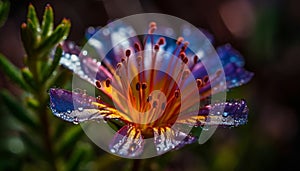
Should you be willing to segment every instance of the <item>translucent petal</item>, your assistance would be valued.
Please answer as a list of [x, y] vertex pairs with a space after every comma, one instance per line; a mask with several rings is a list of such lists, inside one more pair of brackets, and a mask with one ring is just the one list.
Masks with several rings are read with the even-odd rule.
[[143, 152], [144, 144], [144, 140], [142, 136], [141, 130], [140, 130], [133, 126], [128, 125], [124, 125], [118, 132], [117, 131], [109, 147], [111, 152], [115, 154], [120, 156], [133, 158], [138, 156]]
[[165, 153], [175, 148], [176, 147], [182, 146], [185, 142], [184, 141], [182, 142], [187, 136], [186, 134], [181, 132], [177, 130], [175, 130], [169, 127], [160, 127], [156, 128], [153, 128], [154, 136], [154, 143], [156, 147], [157, 154], [160, 155]]

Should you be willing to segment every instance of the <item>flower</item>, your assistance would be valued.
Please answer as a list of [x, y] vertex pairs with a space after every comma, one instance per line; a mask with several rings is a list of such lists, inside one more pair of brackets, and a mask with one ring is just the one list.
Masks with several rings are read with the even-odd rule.
[[[217, 52], [221, 61], [224, 71], [215, 66], [216, 61], [208, 60], [207, 64], [212, 68], [216, 67], [213, 75], [209, 76], [207, 69], [200, 57], [189, 49], [189, 42], [180, 37], [176, 40], [164, 36], [153, 34], [157, 28], [156, 23], [150, 23], [148, 33], [144, 35], [144, 42], [140, 44], [138, 36], [132, 36], [124, 42], [115, 44], [113, 40], [118, 40], [118, 35], [126, 34], [130, 35], [134, 32], [130, 27], [120, 26], [118, 31], [104, 30], [99, 34], [110, 35], [107, 40], [95, 39], [95, 30], [89, 29], [90, 45], [104, 57], [101, 62], [91, 58], [86, 50], [82, 50], [72, 43], [66, 41], [63, 46], [64, 53], [60, 63], [71, 70], [81, 78], [88, 81], [102, 93], [100, 98], [92, 97], [83, 92], [76, 92], [55, 88], [50, 89], [50, 107], [54, 115], [66, 121], [77, 124], [82, 122], [103, 120], [110, 121], [118, 120], [122, 123], [110, 143], [109, 148], [112, 153], [125, 157], [136, 157], [142, 155], [147, 138], [153, 138], [153, 142], [158, 155], [197, 141], [198, 136], [183, 130], [182, 125], [186, 125], [190, 128], [217, 125], [221, 125], [225, 127], [232, 127], [242, 125], [247, 122], [248, 110], [245, 100], [234, 100], [225, 102], [209, 103], [209, 99], [213, 94], [225, 91], [229, 88], [237, 87], [248, 82], [254, 74], [243, 69], [244, 62], [240, 54], [228, 44], [217, 48]], [[113, 49], [104, 54], [101, 49], [112, 44]], [[221, 76], [226, 76], [226, 83], [221, 81]], [[192, 85], [196, 85], [196, 92], [192, 90]], [[206, 33], [212, 42], [212, 36]]]

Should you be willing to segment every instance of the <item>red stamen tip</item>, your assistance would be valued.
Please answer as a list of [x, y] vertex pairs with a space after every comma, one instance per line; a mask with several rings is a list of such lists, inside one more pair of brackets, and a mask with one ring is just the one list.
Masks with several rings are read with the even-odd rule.
[[196, 54], [194, 57], [194, 63], [195, 65], [198, 61], [198, 56]]
[[98, 80], [97, 79], [95, 83], [97, 88], [100, 89], [101, 87], [101, 82]]
[[131, 54], [131, 50], [127, 49], [125, 53], [126, 57], [129, 57]]
[[105, 82], [107, 88], [108, 87], [109, 87], [111, 83], [111, 79], [109, 78], [107, 78]]
[[154, 47], [154, 50], [157, 51], [159, 50], [159, 45], [157, 43]]
[[166, 44], [165, 43], [165, 38], [161, 37], [160, 36], [158, 43], [160, 45]]
[[184, 41], [184, 38], [182, 37], [178, 37], [176, 44], [179, 45]]
[[134, 46], [137, 51], [140, 51], [141, 49], [139, 44], [137, 43], [135, 43]]

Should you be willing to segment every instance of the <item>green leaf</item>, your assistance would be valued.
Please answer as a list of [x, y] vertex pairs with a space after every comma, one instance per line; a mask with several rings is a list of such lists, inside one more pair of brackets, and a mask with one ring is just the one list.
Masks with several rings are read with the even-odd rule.
[[23, 78], [26, 82], [32, 89], [36, 89], [37, 87], [32, 74], [28, 68], [26, 67], [27, 68], [23, 68], [21, 71]]
[[37, 32], [40, 31], [40, 26], [36, 12], [34, 7], [31, 3], [28, 8], [27, 19], [27, 23], [28, 25], [28, 20], [31, 20], [33, 28], [35, 29], [33, 30]]
[[57, 142], [55, 148], [58, 153], [58, 156], [66, 153], [73, 148], [74, 148], [75, 142], [83, 135], [83, 131], [81, 127], [79, 126], [77, 126], [73, 127], [69, 127], [67, 131], [66, 129], [64, 134], [61, 140]]
[[60, 44], [56, 47], [55, 55], [54, 53], [54, 58], [50, 66], [45, 68], [43, 71], [43, 76], [45, 82], [53, 73], [57, 67], [61, 58], [63, 52], [62, 47]]
[[0, 97], [2, 100], [2, 102], [7, 108], [10, 112], [11, 116], [12, 115], [19, 121], [26, 126], [32, 129], [37, 129], [38, 127], [38, 125], [35, 119], [30, 116], [29, 115], [27, 110], [22, 106], [18, 100], [13, 97], [8, 91], [4, 90], [0, 91]]
[[5, 2], [0, 1], [0, 27], [2, 27], [6, 20], [8, 16], [9, 12], [10, 5], [9, 1], [3, 1]]
[[27, 84], [24, 81], [22, 77], [22, 75], [19, 69], [16, 67], [7, 59], [1, 54], [0, 55], [0, 67], [5, 74], [14, 82], [19, 85], [19, 86], [25, 90], [29, 90], [29, 88]]
[[62, 23], [58, 25], [51, 35], [45, 39], [43, 41], [37, 49], [37, 52], [42, 54], [43, 57], [48, 55], [42, 53], [46, 53], [45, 52], [47, 53], [56, 45], [67, 37], [69, 33], [71, 25], [70, 21], [66, 19], [63, 19]]
[[42, 36], [43, 38], [47, 37], [52, 33], [53, 29], [53, 22], [54, 18], [53, 11], [52, 7], [48, 4], [45, 9], [45, 11], [43, 17], [42, 26], [41, 28], [42, 32]]

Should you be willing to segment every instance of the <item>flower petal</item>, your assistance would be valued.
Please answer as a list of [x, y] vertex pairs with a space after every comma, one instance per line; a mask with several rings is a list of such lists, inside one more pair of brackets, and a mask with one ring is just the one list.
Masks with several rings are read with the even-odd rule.
[[101, 101], [93, 97], [89, 96], [84, 93], [80, 93], [72, 92], [66, 90], [53, 88], [49, 90], [50, 98], [50, 109], [52, 110], [53, 114], [62, 119], [66, 121], [75, 123], [75, 124], [86, 121], [91, 120], [111, 119], [116, 118], [122, 118], [114, 109], [107, 106]]
[[117, 132], [109, 146], [111, 152], [117, 155], [125, 157], [131, 157], [133, 158], [138, 156], [143, 152], [144, 146], [144, 140], [142, 136], [141, 130], [136, 128], [136, 127], [128, 125], [125, 125]]
[[100, 65], [100, 64], [97, 60], [90, 57], [85, 54], [81, 54], [80, 52], [80, 48], [76, 46], [73, 42], [66, 41], [63, 45], [63, 55], [60, 61], [60, 64], [67, 68], [77, 75], [81, 78], [89, 82], [93, 85], [95, 85], [95, 81], [98, 80], [104, 80], [112, 77], [111, 73], [104, 67]]
[[182, 132], [171, 128], [169, 127], [160, 127], [158, 128], [153, 128], [154, 138], [154, 143], [156, 146], [156, 150], [158, 155], [164, 154], [165, 153], [178, 147], [179, 148], [185, 145], [186, 144], [193, 143], [191, 142], [193, 138], [190, 139], [189, 136]]
[[247, 123], [248, 111], [249, 111], [247, 106], [245, 100], [237, 100], [235, 101], [227, 102], [212, 104], [213, 105], [208, 105], [200, 109], [198, 114], [189, 114], [190, 117], [182, 118], [180, 118], [177, 122], [177, 123], [188, 124], [192, 126], [216, 125], [227, 126], [231, 127], [232, 126], [236, 126], [243, 125]]

